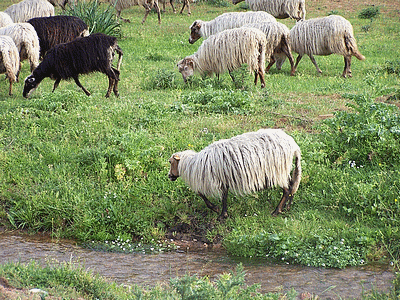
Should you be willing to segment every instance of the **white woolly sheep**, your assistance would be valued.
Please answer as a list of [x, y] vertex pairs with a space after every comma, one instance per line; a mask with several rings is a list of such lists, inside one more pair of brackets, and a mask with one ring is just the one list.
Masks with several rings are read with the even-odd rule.
[[251, 10], [256, 11], [265, 11], [269, 13], [275, 17], [279, 19], [290, 18], [297, 20], [304, 20], [306, 15], [305, 0], [232, 0], [232, 3], [235, 4], [245, 1], [249, 6]]
[[[185, 7], [187, 6], [188, 15], [190, 16], [191, 14], [190, 7], [190, 3], [189, 5], [190, 0], [183, 0], [182, 8], [180, 12], [180, 14], [182, 14]], [[159, 4], [162, 4], [163, 6], [163, 7], [162, 11], [165, 12], [166, 10], [166, 6], [167, 0], [159, 0]], [[169, 2], [171, 6], [174, 13], [176, 13], [176, 10], [173, 4], [173, 0], [169, 0]]]
[[1, 74], [5, 73], [9, 81], [9, 95], [12, 96], [12, 84], [18, 80], [18, 75], [20, 67], [19, 53], [16, 46], [14, 42], [10, 37], [6, 36], [0, 35], [0, 72]]
[[0, 12], [0, 27], [2, 27], [7, 26], [13, 24], [13, 22], [11, 18], [8, 14], [4, 12]]
[[255, 78], [254, 83], [257, 84], [258, 75], [260, 77], [261, 87], [265, 87], [264, 72], [265, 74], [265, 59], [267, 54], [268, 58], [272, 53], [266, 53], [266, 37], [264, 33], [258, 29], [254, 28], [236, 28], [232, 29], [228, 29], [211, 36], [202, 43], [197, 52], [192, 55], [186, 57], [177, 64], [179, 71], [182, 75], [185, 82], [189, 76], [193, 75], [195, 71], [204, 74], [210, 75], [214, 73], [218, 75], [228, 71], [234, 81], [233, 75], [230, 73], [236, 69], [240, 68], [242, 64], [247, 64], [249, 72], [255, 71]]
[[273, 52], [273, 54], [271, 55], [269, 64], [266, 69], [267, 73], [271, 67], [275, 62], [277, 57], [288, 57], [291, 65], [291, 75], [293, 76], [295, 72], [294, 65], [293, 57], [291, 53], [290, 40], [290, 31], [287, 26], [279, 22], [260, 22], [258, 23], [247, 24], [243, 27], [250, 27], [259, 29], [265, 33], [267, 42], [267, 49], [270, 48], [265, 52], [269, 53]]
[[13, 24], [0, 28], [0, 35], [5, 35], [11, 37], [15, 44], [18, 50], [21, 62], [28, 59], [30, 63], [30, 68], [32, 72], [38, 65], [39, 63], [39, 56], [40, 48], [39, 39], [37, 34], [34, 28], [31, 24], [27, 23], [13, 23]]
[[123, 21], [130, 22], [128, 19], [124, 19], [120, 16], [122, 11], [123, 10], [135, 5], [143, 6], [146, 9], [145, 14], [142, 20], [142, 24], [145, 22], [148, 15], [153, 7], [156, 9], [158, 15], [158, 19], [159, 25], [161, 22], [161, 14], [158, 2], [158, 0], [107, 0], [107, 3], [108, 2], [115, 7], [117, 13], [117, 17], [122, 19]]
[[10, 16], [14, 23], [25, 22], [30, 19], [36, 17], [41, 17], [54, 16], [55, 14], [54, 8], [52, 4], [45, 0], [25, 0], [19, 3], [9, 6], [4, 12]]
[[325, 17], [312, 19], [299, 22], [290, 30], [290, 38], [292, 50], [293, 51], [299, 54], [296, 60], [295, 69], [296, 69], [302, 57], [306, 54], [309, 56], [316, 68], [317, 72], [322, 73], [313, 55], [329, 55], [334, 53], [339, 54], [344, 56], [344, 70], [342, 74], [343, 77], [352, 76], [351, 71], [351, 57], [354, 56], [360, 60], [364, 60], [366, 58], [359, 52], [351, 23], [341, 16], [335, 15]]
[[[251, 132], [215, 142], [197, 153], [191, 149], [173, 154], [169, 160], [171, 165], [168, 176], [171, 181], [175, 181], [180, 176], [190, 188], [204, 200], [208, 208], [218, 213], [218, 206], [210, 202], [208, 198], [213, 197], [222, 199], [222, 210], [219, 219], [227, 218], [227, 202], [228, 190], [237, 195], [250, 194], [270, 187], [279, 186], [283, 188], [283, 195], [281, 200], [272, 215], [277, 215], [285, 209], [289, 210], [292, 203], [293, 197], [299, 186], [301, 178], [301, 152], [299, 147], [291, 137], [279, 129], [261, 129], [256, 132]], [[291, 178], [290, 174], [295, 157], [295, 167]]]
[[249, 23], [265, 22], [267, 21], [272, 22], [276, 22], [276, 19], [271, 15], [266, 12], [256, 12], [251, 11], [247, 12], [233, 12], [225, 13], [221, 15], [210, 21], [206, 21], [198, 20], [194, 21], [190, 27], [191, 35], [190, 33], [189, 43], [192, 44], [197, 41], [200, 37], [207, 38], [212, 35], [227, 29], [237, 28]]

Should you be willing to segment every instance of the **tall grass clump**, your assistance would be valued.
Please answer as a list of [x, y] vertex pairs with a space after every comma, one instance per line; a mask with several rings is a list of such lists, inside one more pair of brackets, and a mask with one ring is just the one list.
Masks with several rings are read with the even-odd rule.
[[117, 19], [114, 7], [110, 5], [105, 8], [96, 0], [87, 2], [85, 1], [77, 1], [69, 5], [66, 10], [65, 14], [78, 17], [82, 19], [88, 25], [90, 33], [102, 33], [120, 38], [122, 35], [121, 30], [121, 26]]

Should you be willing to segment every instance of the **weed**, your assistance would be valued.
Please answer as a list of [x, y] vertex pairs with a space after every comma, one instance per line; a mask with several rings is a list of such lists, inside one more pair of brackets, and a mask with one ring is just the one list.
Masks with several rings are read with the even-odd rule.
[[373, 6], [366, 8], [361, 11], [358, 15], [358, 18], [363, 19], [370, 19], [370, 20], [374, 19], [378, 17], [380, 13], [379, 7]]

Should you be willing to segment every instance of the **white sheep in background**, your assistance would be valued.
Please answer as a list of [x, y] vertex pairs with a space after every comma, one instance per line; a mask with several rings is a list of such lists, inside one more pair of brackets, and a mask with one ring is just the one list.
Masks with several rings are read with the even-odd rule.
[[21, 62], [28, 59], [30, 63], [30, 68], [32, 72], [38, 65], [39, 63], [40, 48], [39, 39], [37, 34], [34, 28], [31, 24], [27, 23], [13, 23], [13, 24], [0, 28], [0, 35], [5, 35], [11, 37], [17, 47]]
[[4, 12], [8, 14], [15, 23], [21, 22], [25, 22], [30, 19], [36, 17], [41, 17], [54, 16], [55, 14], [54, 8], [52, 4], [45, 0], [25, 0], [19, 3], [9, 6]]
[[299, 54], [295, 64], [295, 69], [296, 69], [302, 57], [306, 54], [309, 56], [316, 68], [317, 72], [322, 73], [313, 55], [329, 55], [334, 53], [339, 54], [344, 56], [344, 60], [345, 66], [342, 75], [343, 77], [352, 76], [351, 71], [351, 57], [354, 56], [360, 60], [364, 60], [366, 58], [359, 52], [351, 23], [341, 16], [335, 15], [325, 17], [312, 19], [299, 22], [290, 30], [290, 38], [292, 50], [293, 51]]
[[291, 65], [291, 75], [293, 76], [295, 72], [294, 65], [293, 57], [291, 53], [290, 40], [290, 31], [287, 26], [279, 22], [258, 22], [244, 25], [243, 27], [250, 27], [259, 29], [266, 34], [267, 43], [267, 47], [273, 49], [267, 50], [268, 53], [273, 52], [269, 60], [269, 64], [266, 69], [266, 72], [269, 72], [269, 70], [276, 60], [276, 58], [284, 57], [288, 57]]
[[247, 3], [252, 11], [265, 11], [269, 13], [275, 17], [279, 19], [290, 18], [297, 20], [304, 20], [306, 15], [305, 0], [232, 0], [232, 4], [237, 4], [243, 1]]
[[1, 74], [5, 73], [10, 83], [9, 88], [9, 95], [12, 96], [12, 84], [18, 80], [18, 75], [20, 67], [19, 53], [15, 44], [11, 38], [7, 36], [0, 35], [0, 72]]
[[120, 17], [122, 10], [123, 10], [135, 5], [143, 6], [146, 9], [145, 14], [142, 20], [142, 24], [145, 22], [148, 15], [153, 7], [156, 9], [158, 15], [158, 19], [159, 25], [161, 22], [161, 14], [158, 2], [158, 0], [107, 0], [110, 4], [114, 6], [117, 13], [117, 17], [122, 19], [123, 21], [130, 22], [128, 19], [124, 19]]
[[[261, 129], [256, 132], [251, 132], [215, 142], [197, 153], [191, 149], [173, 154], [169, 160], [171, 165], [168, 176], [170, 180], [174, 181], [180, 176], [192, 190], [198, 194], [205, 202], [208, 208], [218, 213], [218, 207], [209, 201], [208, 197], [222, 198], [222, 209], [220, 219], [227, 217], [227, 196], [229, 191], [237, 195], [243, 195], [252, 193], [277, 185], [283, 188], [283, 197], [272, 214], [277, 215], [285, 209], [289, 210], [293, 197], [299, 186], [301, 178], [301, 152], [299, 147], [291, 137], [279, 129]], [[295, 157], [295, 167], [291, 178], [290, 174]]]
[[179, 71], [182, 75], [185, 82], [187, 81], [187, 78], [197, 72], [204, 74], [210, 75], [214, 73], [218, 75], [228, 71], [234, 81], [231, 71], [240, 68], [242, 64], [247, 64], [249, 72], [255, 71], [255, 84], [257, 84], [258, 75], [260, 77], [261, 87], [265, 87], [264, 72], [265, 74], [265, 62], [266, 54], [269, 58], [272, 53], [266, 53], [266, 37], [264, 33], [258, 29], [254, 28], [235, 28], [226, 30], [211, 36], [201, 44], [197, 52], [192, 55], [186, 57], [177, 64]]
[[221, 15], [210, 21], [206, 21], [198, 20], [194, 21], [190, 27], [191, 35], [190, 33], [189, 43], [192, 44], [197, 41], [200, 37], [207, 38], [210, 36], [227, 29], [237, 28], [249, 23], [265, 22], [267, 21], [272, 22], [276, 22], [276, 20], [273, 16], [266, 12], [256, 12], [251, 11], [247, 12], [233, 12], [225, 13]]
[[2, 27], [10, 25], [14, 23], [11, 18], [8, 14], [4, 12], [0, 12], [0, 27]]

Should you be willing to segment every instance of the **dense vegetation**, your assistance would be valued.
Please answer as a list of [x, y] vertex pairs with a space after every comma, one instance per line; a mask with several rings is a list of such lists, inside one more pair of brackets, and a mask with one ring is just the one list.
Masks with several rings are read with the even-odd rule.
[[[52, 80], [46, 78], [28, 100], [22, 98], [23, 79], [30, 73], [24, 62], [19, 83], [15, 84], [13, 97], [8, 97], [5, 86], [0, 91], [0, 167], [0, 226], [50, 232], [55, 236], [73, 238], [81, 241], [143, 238], [148, 241], [164, 237], [166, 233], [177, 234], [176, 228], [183, 228], [210, 243], [220, 241], [231, 255], [269, 257], [292, 263], [341, 268], [350, 265], [359, 265], [375, 260], [389, 260], [397, 267], [400, 253], [400, 160], [400, 128], [399, 105], [400, 41], [396, 38], [400, 24], [397, 6], [383, 7], [378, 12], [358, 3], [349, 8], [313, 3], [308, 6], [308, 18], [335, 13], [343, 15], [353, 24], [360, 51], [367, 59], [361, 62], [354, 59], [352, 64], [353, 78], [342, 79], [343, 58], [335, 55], [316, 58], [324, 74], [318, 75], [308, 59], [302, 60], [295, 77], [291, 77], [288, 62], [280, 72], [274, 68], [266, 78], [266, 89], [254, 87], [251, 76], [244, 70], [237, 71], [235, 84], [226, 73], [218, 79], [195, 76], [185, 85], [175, 66], [179, 59], [196, 51], [201, 42], [191, 45], [187, 42], [190, 24], [196, 19], [208, 20], [223, 12], [244, 10], [245, 5], [236, 6], [223, 2], [195, 3], [191, 16], [164, 13], [161, 27], [152, 13], [144, 25], [140, 24], [144, 8], [134, 7], [123, 12], [133, 22], [122, 24], [119, 43], [124, 52], [119, 98], [104, 99], [108, 79], [102, 74], [82, 75], [82, 84], [93, 94], [89, 98], [72, 82], [62, 82], [55, 93], [51, 93]], [[229, 196], [229, 218], [222, 224], [216, 221], [216, 215], [180, 180], [171, 183], [167, 177], [169, 156], [178, 150], [189, 149], [200, 150], [211, 142], [262, 127], [282, 128], [294, 137], [302, 150], [303, 179], [291, 211], [275, 218], [269, 216], [280, 197], [281, 190], [275, 189], [244, 197]], [[0, 8], [4, 9], [10, 1], [1, 2]], [[294, 20], [283, 20], [291, 28]]]

